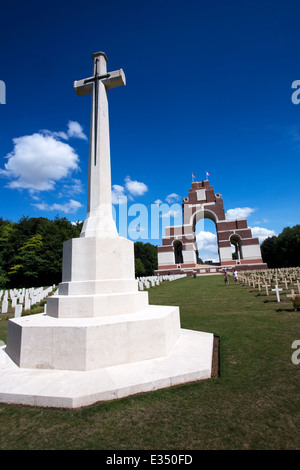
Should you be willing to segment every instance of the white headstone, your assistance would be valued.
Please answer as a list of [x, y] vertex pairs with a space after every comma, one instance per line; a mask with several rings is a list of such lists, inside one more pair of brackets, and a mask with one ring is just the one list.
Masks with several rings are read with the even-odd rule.
[[21, 317], [22, 311], [23, 306], [21, 304], [17, 304], [15, 308], [15, 312], [14, 317], [16, 318]]

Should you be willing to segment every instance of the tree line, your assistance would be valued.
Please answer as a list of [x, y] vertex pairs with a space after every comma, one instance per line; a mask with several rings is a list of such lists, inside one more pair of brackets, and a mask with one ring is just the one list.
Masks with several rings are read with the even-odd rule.
[[[72, 223], [65, 218], [55, 217], [53, 221], [43, 217], [31, 218], [23, 216], [18, 222], [13, 222], [0, 218], [0, 288], [29, 287], [47, 286], [60, 283], [62, 275], [62, 263], [63, 243], [69, 239], [79, 237], [82, 227], [82, 222]], [[136, 276], [152, 275], [157, 266], [157, 249], [149, 243], [136, 242], [134, 245]]]
[[292, 227], [287, 227], [277, 236], [269, 237], [262, 242], [261, 249], [263, 261], [267, 264], [269, 268], [293, 267], [300, 266], [300, 225], [296, 225]]
[[[0, 218], [0, 288], [27, 287], [45, 286], [60, 283], [62, 274], [62, 260], [63, 244], [66, 240], [79, 237], [83, 224], [79, 222], [73, 224], [65, 218], [55, 217], [53, 221], [43, 217], [31, 218], [23, 216], [18, 222], [13, 222]], [[261, 245], [262, 258], [269, 268], [300, 266], [300, 224], [293, 227], [287, 227], [277, 236], [267, 238]], [[135, 272], [136, 277], [151, 276], [157, 268], [157, 247], [150, 243], [134, 242]]]

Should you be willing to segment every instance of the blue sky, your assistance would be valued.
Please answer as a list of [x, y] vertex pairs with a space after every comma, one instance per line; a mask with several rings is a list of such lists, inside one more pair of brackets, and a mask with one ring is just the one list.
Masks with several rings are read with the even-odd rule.
[[[123, 68], [126, 75], [126, 86], [109, 91], [111, 155], [113, 197], [126, 196], [126, 228], [122, 225], [122, 235], [160, 245], [164, 218], [160, 218], [160, 230], [151, 230], [151, 211], [155, 202], [168, 204], [180, 225], [180, 200], [188, 194], [193, 172], [198, 180], [204, 179], [208, 170], [210, 184], [222, 194], [227, 215], [246, 217], [254, 235], [261, 237], [280, 233], [284, 227], [299, 224], [300, 104], [292, 103], [292, 83], [300, 78], [300, 62], [299, 57], [300, 35], [299, 23], [300, 5], [298, 0], [272, 1], [153, 0], [149, 1], [91, 1], [86, 4], [75, 1], [33, 2], [10, 1], [1, 7], [0, 54], [0, 78], [5, 84], [6, 104], [0, 104], [0, 179], [1, 217], [17, 222], [22, 216], [54, 218], [58, 214], [72, 221], [83, 220], [86, 214], [89, 122], [91, 101], [89, 96], [77, 97], [72, 82], [92, 75], [92, 53], [101, 50], [108, 56], [108, 71]], [[214, 226], [205, 221], [201, 240], [204, 258], [214, 258], [216, 253]], [[137, 217], [141, 208], [147, 208], [148, 216]], [[118, 224], [121, 205], [114, 204]]]

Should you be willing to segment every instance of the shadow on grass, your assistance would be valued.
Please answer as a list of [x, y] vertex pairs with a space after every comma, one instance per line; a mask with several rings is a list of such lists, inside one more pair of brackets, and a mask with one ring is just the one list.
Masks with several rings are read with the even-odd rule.
[[213, 351], [212, 364], [211, 379], [215, 379], [220, 377], [220, 337], [215, 335], [214, 336]]
[[298, 311], [300, 314], [300, 310], [299, 309], [289, 308], [279, 308], [274, 311], [279, 312], [284, 312], [293, 313]]

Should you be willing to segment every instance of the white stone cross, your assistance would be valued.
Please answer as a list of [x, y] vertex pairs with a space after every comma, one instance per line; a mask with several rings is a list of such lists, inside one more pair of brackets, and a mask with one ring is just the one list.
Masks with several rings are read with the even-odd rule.
[[125, 76], [122, 69], [107, 73], [107, 58], [104, 52], [97, 52], [92, 55], [94, 63], [93, 76], [79, 81], [74, 81], [74, 88], [78, 96], [92, 94], [92, 104], [90, 137], [89, 160], [88, 199], [87, 216], [82, 228], [81, 237], [114, 237], [118, 236], [115, 223], [112, 215], [111, 192], [111, 175], [110, 152], [109, 127], [107, 90], [118, 86], [125, 85]]
[[282, 288], [278, 288], [278, 285], [275, 285], [275, 289], [273, 289], [271, 290], [276, 292], [277, 300], [279, 302], [280, 302], [280, 298], [279, 291], [282, 291]]

